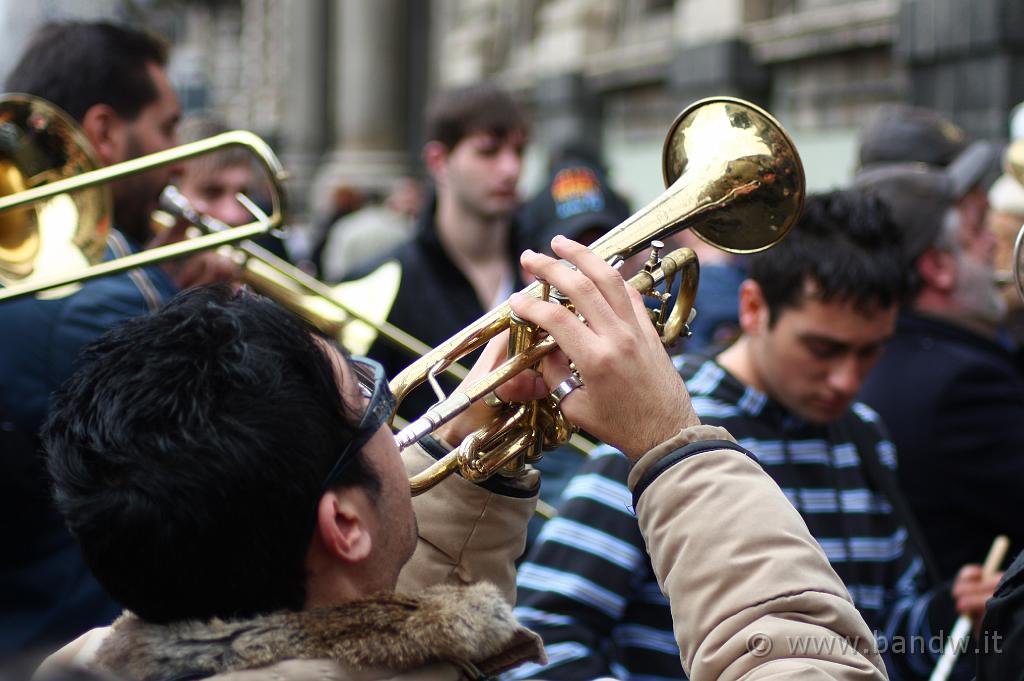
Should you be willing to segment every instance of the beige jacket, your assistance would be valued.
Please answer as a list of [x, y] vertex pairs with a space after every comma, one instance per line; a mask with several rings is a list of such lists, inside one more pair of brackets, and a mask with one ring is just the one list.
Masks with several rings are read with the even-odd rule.
[[[636, 513], [658, 582], [669, 601], [683, 666], [692, 681], [775, 679], [828, 679], [859, 680], [887, 678], [880, 656], [873, 652], [875, 640], [817, 542], [813, 539], [800, 516], [760, 465], [741, 452], [723, 449], [693, 455], [668, 468], [649, 485], [637, 502]], [[725, 429], [704, 425], [689, 428], [644, 455], [633, 468], [627, 484], [633, 492], [654, 464], [692, 442], [733, 439]]]
[[[694, 681], [745, 679], [886, 679], [880, 658], [869, 651], [874, 640], [826, 558], [776, 484], [746, 454], [722, 449], [695, 455], [667, 468], [641, 495], [636, 510], [659, 583], [670, 598], [675, 628], [685, 668]], [[219, 631], [203, 626], [201, 636], [230, 638], [248, 661], [214, 677], [218, 681], [288, 681], [302, 679], [468, 679], [479, 670], [487, 673], [542, 656], [532, 635], [505, 618], [514, 591], [512, 562], [522, 549], [524, 527], [535, 501], [494, 495], [457, 477], [414, 500], [422, 538], [415, 556], [400, 578], [400, 591], [418, 596], [389, 595], [359, 604], [362, 610], [387, 610], [379, 626], [353, 625], [361, 615], [350, 610], [332, 639], [303, 613], [279, 614], [246, 626], [259, 631], [316, 632], [268, 653], [265, 639], [247, 647], [237, 627]], [[723, 429], [697, 425], [644, 455], [634, 468], [629, 483], [633, 490], [655, 463], [689, 443], [712, 439], [731, 439]], [[66, 662], [77, 654], [79, 664], [96, 665], [98, 643], [111, 634], [88, 634], [53, 656]], [[131, 658], [141, 643], [122, 634], [120, 648], [106, 643], [102, 654]], [[411, 649], [413, 654], [381, 660], [359, 656], [394, 644], [394, 650]], [[427, 455], [413, 451], [406, 460], [411, 471], [422, 468]], [[458, 586], [483, 579], [493, 580], [503, 598], [483, 587]], [[364, 647], [349, 645], [352, 631], [363, 632]], [[321, 648], [303, 646], [313, 639], [327, 641]], [[456, 649], [461, 636], [466, 649]], [[114, 627], [128, 632], [124, 622]], [[179, 634], [186, 640], [196, 632]]]

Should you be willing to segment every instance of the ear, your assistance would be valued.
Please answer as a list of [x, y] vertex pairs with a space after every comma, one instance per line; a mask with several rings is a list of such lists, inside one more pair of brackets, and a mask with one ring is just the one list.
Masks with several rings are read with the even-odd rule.
[[126, 160], [127, 154], [127, 129], [126, 122], [109, 106], [105, 104], [95, 104], [88, 109], [82, 119], [81, 126], [84, 132], [96, 151], [100, 161], [104, 166]]
[[321, 542], [329, 554], [346, 563], [360, 563], [370, 555], [372, 548], [372, 538], [366, 520], [354, 495], [362, 493], [355, 489], [345, 489], [338, 491], [329, 491], [323, 494], [317, 508], [317, 532]]
[[435, 141], [431, 141], [426, 143], [423, 149], [422, 155], [425, 165], [436, 182], [440, 182], [444, 175], [447, 164], [449, 150], [441, 142]]
[[915, 266], [924, 286], [938, 292], [949, 293], [955, 288], [957, 276], [957, 268], [955, 256], [947, 251], [929, 247], [919, 258]]
[[755, 280], [747, 279], [741, 285], [739, 291], [739, 305], [738, 316], [741, 328], [744, 333], [753, 336], [757, 336], [768, 330], [770, 318], [769, 309], [759, 284]]

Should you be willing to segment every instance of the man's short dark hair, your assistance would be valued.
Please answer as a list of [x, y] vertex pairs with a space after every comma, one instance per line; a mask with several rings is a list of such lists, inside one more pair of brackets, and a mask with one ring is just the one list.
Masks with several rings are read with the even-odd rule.
[[89, 109], [96, 104], [109, 104], [123, 119], [134, 120], [144, 107], [158, 98], [158, 93], [147, 69], [149, 63], [165, 67], [167, 59], [167, 45], [163, 40], [149, 33], [106, 22], [50, 22], [41, 27], [33, 36], [18, 62], [7, 76], [5, 90], [34, 95], [48, 100], [61, 108], [77, 121], [81, 121]]
[[[269, 300], [247, 292], [234, 293], [222, 286], [185, 291], [154, 315], [127, 321], [87, 348], [81, 367], [56, 396], [43, 435], [57, 505], [96, 577], [112, 597], [144, 619], [160, 623], [184, 619], [243, 616], [283, 609], [301, 610], [305, 601], [305, 563], [323, 483], [343, 446], [353, 437], [358, 415], [349, 413], [341, 398], [330, 356], [307, 328]], [[362, 486], [374, 500], [381, 482], [362, 454], [353, 459], [339, 487]]]
[[849, 301], [859, 310], [867, 312], [879, 307], [886, 308], [902, 302], [908, 283], [907, 271], [903, 264], [900, 232], [892, 222], [887, 207], [877, 198], [859, 190], [844, 190], [810, 196], [800, 219], [788, 235], [772, 248], [751, 257], [748, 276], [759, 284], [769, 308], [772, 324], [777, 320], [785, 308], [799, 308], [804, 302], [807, 281], [813, 282], [816, 290], [815, 298], [824, 302]]
[[523, 111], [507, 92], [490, 83], [482, 83], [441, 93], [432, 101], [428, 110], [426, 129], [428, 140], [439, 142], [450, 150], [466, 137], [477, 132], [486, 132], [502, 138], [519, 131], [528, 132], [528, 124]]

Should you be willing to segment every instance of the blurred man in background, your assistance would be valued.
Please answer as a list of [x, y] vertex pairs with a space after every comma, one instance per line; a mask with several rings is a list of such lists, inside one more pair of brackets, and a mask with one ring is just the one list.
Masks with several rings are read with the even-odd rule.
[[[203, 155], [184, 162], [175, 182], [178, 188], [196, 210], [231, 226], [241, 225], [253, 219], [249, 212], [236, 198], [238, 194], [248, 194], [253, 180], [252, 153], [241, 147], [231, 146], [212, 154]], [[227, 131], [228, 127], [210, 115], [192, 114], [183, 119], [179, 128], [179, 138], [183, 144], [207, 138]]]
[[[442, 93], [430, 104], [423, 158], [436, 190], [421, 214], [415, 237], [370, 268], [372, 306], [385, 314], [387, 321], [433, 347], [505, 300], [522, 286], [518, 263], [519, 246], [511, 217], [518, 206], [517, 188], [528, 131], [525, 116], [511, 97], [505, 92], [488, 83]], [[392, 377], [416, 358], [377, 336], [365, 353], [381, 362]], [[436, 399], [429, 387], [422, 386], [401, 405], [398, 413], [407, 419], [421, 415]], [[450, 390], [456, 384], [443, 375], [440, 383]]]
[[917, 163], [881, 163], [862, 169], [853, 182], [885, 201], [904, 237], [905, 265], [912, 277], [909, 303], [900, 316], [894, 337], [866, 382], [860, 397], [882, 415], [898, 452], [900, 485], [922, 525], [942, 578], [951, 580], [965, 563], [983, 561], [994, 537], [1004, 532], [1018, 548], [1024, 544], [1024, 519], [1017, 509], [1017, 497], [1024, 482], [1024, 378], [999, 336], [1007, 305], [996, 285], [993, 261], [997, 241], [986, 225], [987, 204], [985, 178], [996, 164], [997, 153], [985, 143], [974, 143], [962, 150], [947, 167]]
[[1003, 325], [1006, 335], [1006, 341], [1012, 344], [1019, 355], [1024, 338], [1024, 303], [1013, 280], [1013, 256], [1016, 239], [1024, 221], [1024, 187], [1014, 178], [1008, 175], [1001, 175], [988, 192], [989, 207], [988, 218], [988, 228], [995, 238], [995, 251], [993, 262], [996, 272], [1006, 281], [1001, 281], [1001, 291], [1007, 307], [1007, 315]]
[[[238, 226], [257, 220], [237, 197], [241, 194], [255, 202], [263, 211], [270, 212], [268, 190], [272, 190], [262, 166], [258, 166], [252, 151], [240, 146], [226, 146], [217, 151], [192, 158], [182, 163], [173, 181], [182, 195], [196, 211], [230, 226]], [[212, 115], [196, 113], [185, 116], [180, 126], [179, 137], [182, 144], [198, 141], [229, 131], [228, 126]], [[284, 260], [289, 260], [284, 241], [274, 234], [264, 234], [251, 240]], [[189, 276], [187, 269], [200, 267], [206, 264], [194, 258], [179, 266], [176, 276], [182, 286], [187, 288], [192, 277], [201, 278], [201, 272]], [[174, 240], [182, 238], [188, 225], [181, 220], [165, 239]]]

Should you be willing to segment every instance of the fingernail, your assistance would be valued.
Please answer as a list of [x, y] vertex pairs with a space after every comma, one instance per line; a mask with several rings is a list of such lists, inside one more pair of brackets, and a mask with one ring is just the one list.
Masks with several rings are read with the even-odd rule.
[[552, 242], [557, 241], [562, 241], [566, 240], [566, 237], [561, 234], [557, 234], [552, 240]]

